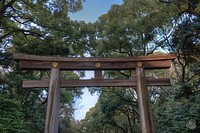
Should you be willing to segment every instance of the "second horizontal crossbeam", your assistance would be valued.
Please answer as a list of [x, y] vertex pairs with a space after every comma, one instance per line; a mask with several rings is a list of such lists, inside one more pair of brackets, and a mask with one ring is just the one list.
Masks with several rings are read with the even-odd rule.
[[[65, 87], [132, 87], [136, 86], [136, 79], [98, 79], [80, 80], [71, 80], [61, 79], [60, 82], [60, 87], [64, 88]], [[25, 88], [48, 88], [49, 86], [49, 79], [43, 79], [41, 80], [27, 80], [23, 81], [23, 83], [22, 87]], [[147, 78], [147, 86], [170, 86], [170, 79], [168, 78], [157, 78], [159, 79], [151, 78]]]

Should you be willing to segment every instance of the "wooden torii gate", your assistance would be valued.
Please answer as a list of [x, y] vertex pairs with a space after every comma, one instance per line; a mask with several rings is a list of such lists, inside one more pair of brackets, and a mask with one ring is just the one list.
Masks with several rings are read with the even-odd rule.
[[[50, 79], [38, 80], [31, 80], [23, 81], [22, 87], [27, 88], [42, 88], [46, 87], [49, 88], [48, 93], [47, 110], [46, 114], [45, 133], [58, 133], [58, 119], [60, 92], [60, 87], [122, 87], [132, 87], [137, 86], [136, 93], [137, 91], [139, 109], [140, 115], [140, 121], [141, 125], [142, 133], [154, 133], [154, 127], [151, 113], [148, 100], [148, 91], [147, 86], [170, 86], [170, 78], [160, 78], [156, 79], [150, 78], [145, 78], [145, 74], [144, 70], [149, 69], [165, 69], [170, 68], [172, 61], [176, 58], [176, 54], [171, 54], [151, 56], [132, 57], [126, 58], [76, 58], [58, 57], [42, 56], [22, 54], [14, 54], [14, 59], [20, 60], [21, 68], [28, 69], [51, 70]], [[95, 78], [88, 80], [76, 80], [60, 79], [60, 70], [95, 70]], [[136, 78], [132, 79], [102, 79], [102, 70], [136, 70]]]

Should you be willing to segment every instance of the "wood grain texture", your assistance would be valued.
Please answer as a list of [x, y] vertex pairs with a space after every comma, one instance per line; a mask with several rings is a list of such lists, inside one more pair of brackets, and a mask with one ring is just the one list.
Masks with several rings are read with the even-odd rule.
[[[60, 83], [60, 87], [132, 87], [136, 86], [136, 79], [101, 79], [77, 80], [71, 80], [61, 79]], [[45, 79], [41, 80], [27, 80], [23, 81], [22, 87], [25, 88], [48, 88], [49, 86], [49, 79]], [[146, 79], [147, 83], [147, 86], [170, 86], [170, 79], [168, 78], [160, 78], [158, 79], [148, 78]]]
[[146, 80], [144, 70], [142, 67], [137, 67], [136, 70], [136, 76], [137, 88], [136, 92], [137, 92], [138, 99], [138, 103], [140, 115], [140, 121], [142, 133], [154, 133], [154, 128], [152, 119], [150, 111], [149, 101], [149, 97], [148, 92]]
[[[98, 68], [97, 69], [95, 65], [99, 62], [57, 62], [58, 64], [58, 68], [60, 68], [62, 70], [133, 70], [136, 68], [137, 64], [137, 62], [123, 62], [119, 61], [117, 62], [101, 62], [101, 66]], [[21, 60], [20, 62], [21, 68], [30, 69], [40, 69], [38, 70], [47, 69], [51, 69], [52, 67], [52, 61], [44, 61], [26, 60]], [[160, 61], [146, 61], [142, 62], [143, 66], [143, 68], [148, 69], [163, 69], [170, 68], [171, 66], [171, 60], [164, 60]]]
[[162, 55], [146, 56], [131, 57], [123, 58], [74, 58], [62, 57], [58, 56], [56, 57], [48, 56], [44, 56], [34, 55], [24, 54], [14, 53], [13, 56], [14, 59], [25, 60], [29, 60], [46, 61], [50, 61], [73, 62], [105, 62], [132, 62], [145, 61], [166, 60], [174, 60], [176, 58], [176, 54], [166, 54]]
[[[130, 87], [137, 86], [138, 103], [139, 107], [141, 128], [142, 128], [142, 133], [153, 133], [154, 131], [153, 123], [150, 109], [148, 99], [148, 93], [147, 86], [155, 85], [158, 86], [166, 86], [170, 85], [170, 79], [150, 79], [145, 77], [144, 69], [165, 69], [171, 67], [171, 62], [176, 58], [176, 54], [171, 54], [150, 56], [146, 56], [123, 58], [78, 58], [56, 57], [44, 56], [21, 54], [15, 53], [13, 56], [14, 59], [20, 60], [20, 64], [22, 68], [29, 69], [36, 69], [40, 70], [51, 69], [51, 75], [50, 79], [44, 80], [37, 80], [23, 81], [23, 87], [28, 88], [45, 88], [49, 87], [47, 111], [46, 118], [45, 133], [58, 133], [58, 113], [59, 105], [60, 87], [118, 87]], [[95, 79], [89, 80], [60, 80], [59, 75], [60, 70], [95, 70]], [[109, 80], [101, 79], [102, 75], [102, 70], [136, 70], [136, 79], [122, 79]]]
[[[31, 69], [41, 69], [39, 70], [46, 69], [51, 69], [52, 67], [52, 63], [56, 61], [59, 65], [57, 66], [61, 69], [66, 70], [132, 70], [136, 68], [137, 64], [137, 62], [142, 62], [143, 66], [143, 68], [148, 69], [159, 69], [168, 68], [171, 66], [171, 62], [176, 58], [176, 54], [170, 54], [151, 56], [140, 56], [136, 57], [118, 58], [77, 58], [57, 57], [32, 55], [15, 53], [13, 56], [15, 60], [16, 59], [20, 60], [21, 66], [22, 68]], [[100, 64], [99, 66], [96, 64]]]
[[94, 73], [94, 78], [97, 79], [102, 79], [103, 78], [102, 73], [102, 71], [100, 70], [95, 70]]
[[48, 96], [47, 107], [46, 118], [45, 129], [45, 133], [58, 133], [58, 121], [59, 111], [60, 95], [60, 79], [59, 75], [60, 71], [58, 68], [52, 68], [51, 70], [51, 74], [49, 83]]

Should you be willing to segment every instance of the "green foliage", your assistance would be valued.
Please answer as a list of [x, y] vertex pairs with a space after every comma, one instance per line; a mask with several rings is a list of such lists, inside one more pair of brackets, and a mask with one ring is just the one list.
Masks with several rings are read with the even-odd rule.
[[129, 132], [131, 133], [136, 132], [140, 132], [139, 124], [137, 124], [138, 117], [137, 110], [137, 105], [136, 101], [133, 101], [133, 97], [129, 95], [135, 94], [134, 93], [132, 89], [119, 88], [121, 89], [103, 88], [107, 90], [102, 91], [100, 95], [99, 99], [95, 106], [88, 111], [85, 119], [81, 121], [81, 126], [80, 131], [83, 132], [93, 133], [104, 132], [110, 132], [110, 133], [114, 132], [125, 133]]
[[[199, 100], [199, 95], [198, 93], [194, 95], [190, 95], [189, 99], [184, 97], [177, 99], [178, 98], [174, 99], [170, 98], [162, 103], [159, 104], [156, 110], [156, 116], [158, 120], [157, 125], [157, 132], [187, 132], [196, 133], [200, 130], [198, 126], [195, 127], [195, 129], [189, 129], [188, 125], [187, 127], [188, 122], [192, 120], [196, 122], [196, 125], [200, 124], [199, 123], [199, 119], [200, 117], [198, 112], [200, 111]], [[172, 94], [175, 96], [176, 98], [176, 94]]]
[[184, 98], [182, 97], [187, 98], [189, 98], [192, 94], [192, 86], [187, 85], [183, 84], [179, 85], [178, 87], [178, 85], [176, 86], [174, 94], [176, 96], [173, 98], [177, 99]]
[[[37, 71], [21, 70], [19, 66], [18, 62], [13, 62], [11, 53], [16, 52], [43, 55], [78, 57], [88, 55], [95, 57], [127, 57], [152, 54], [157, 49], [162, 48], [170, 52], [177, 52], [178, 57], [170, 71], [173, 80], [173, 90], [167, 90], [161, 87], [151, 87], [150, 96], [156, 123], [156, 132], [199, 132], [199, 127], [191, 130], [186, 126], [190, 120], [195, 120], [198, 126], [200, 108], [198, 103], [200, 102], [199, 95], [200, 56], [199, 29], [199, 9], [200, 5], [198, 0], [180, 1], [176, 1], [132, 0], [124, 0], [123, 5], [113, 5], [107, 14], [101, 15], [96, 23], [86, 23], [82, 21], [69, 21], [68, 12], [74, 12], [79, 11], [82, 7], [81, 0], [58, 0], [54, 1], [40, 0], [36, 0], [32, 1], [28, 0], [20, 1], [11, 0], [9, 1], [0, 1], [0, 66], [2, 66], [0, 76], [0, 85], [4, 87], [0, 91], [0, 132], [7, 133], [11, 132], [30, 133], [39, 133], [44, 131], [45, 115], [47, 96], [46, 97], [47, 89], [22, 89], [21, 84], [22, 80], [29, 79], [36, 79], [49, 78], [49, 71]], [[73, 118], [75, 98], [82, 94], [81, 90], [63, 89], [61, 92], [59, 132], [68, 132], [72, 133], [81, 132], [94, 133], [105, 132], [114, 133], [112, 132], [127, 133], [140, 132], [136, 92], [129, 88], [109, 88], [109, 91], [97, 89], [100, 96], [97, 104], [87, 113], [86, 118], [79, 123]], [[110, 79], [133, 78], [136, 74], [131, 71], [107, 71], [103, 74], [105, 79]], [[83, 71], [78, 74], [64, 71], [60, 74], [62, 78], [73, 79], [77, 79], [84, 76]], [[167, 77], [166, 71], [155, 71], [151, 72], [146, 72], [147, 76], [158, 77], [156, 76]]]
[[[7, 95], [18, 100], [20, 116], [15, 120], [21, 124], [19, 127], [18, 123], [10, 123], [13, 125], [6, 125], [14, 127], [1, 132], [16, 132], [20, 132], [37, 133], [44, 132], [45, 117], [47, 97], [47, 90], [35, 88], [31, 89], [22, 89], [22, 80], [49, 78], [49, 71], [39, 71], [21, 70], [19, 66], [18, 62], [13, 62], [11, 53], [15, 52], [42, 55], [48, 55], [67, 56], [71, 53], [70, 49], [81, 36], [78, 36], [79, 33], [77, 24], [71, 22], [68, 16], [68, 11], [73, 12], [79, 11], [82, 7], [82, 0], [61, 0], [51, 1], [41, 0], [31, 1], [27, 0], [23, 1], [18, 1], [13, 0], [9, 1], [0, 1], [0, 64], [3, 68], [0, 74], [0, 85], [6, 85], [6, 88], [3, 88], [0, 93]], [[82, 90], [71, 90], [67, 91], [63, 90], [61, 93], [61, 108], [65, 105], [69, 105], [67, 109], [69, 113], [64, 114], [67, 120], [69, 117], [68, 126], [71, 123], [74, 109], [73, 110], [74, 98], [80, 96]], [[62, 77], [77, 78], [80, 76], [71, 72], [67, 73], [61, 73]], [[12, 111], [7, 113], [12, 117]], [[79, 55], [78, 53], [75, 53], [70, 56]], [[1, 110], [6, 111], [2, 107]], [[16, 118], [14, 114], [12, 118]], [[20, 129], [24, 129], [24, 131]]]
[[94, 56], [113, 56], [117, 55], [122, 57], [133, 56], [146, 55], [153, 52], [160, 46], [160, 37], [162, 33], [162, 30], [165, 25], [167, 26], [167, 22], [169, 21], [169, 18], [174, 16], [176, 10], [175, 6], [162, 4], [159, 2], [143, 0], [134, 0], [130, 1], [126, 0], [122, 5], [113, 5], [107, 14], [101, 15], [96, 23], [98, 34], [96, 34], [98, 41], [95, 46], [89, 46], [95, 49], [100, 48], [94, 53], [90, 53]]
[[[155, 115], [155, 121], [157, 126], [156, 131], [159, 132], [196, 132], [200, 129], [196, 128], [191, 131], [185, 126], [190, 119], [198, 121], [198, 115], [191, 114], [191, 112], [198, 112], [199, 110], [196, 103], [198, 94], [199, 82], [199, 38], [198, 32], [199, 30], [199, 16], [191, 16], [194, 12], [190, 14], [188, 10], [186, 14], [178, 14], [180, 10], [175, 4], [170, 4], [166, 2], [144, 1], [130, 1], [126, 0], [122, 5], [113, 5], [111, 9], [108, 13], [101, 16], [94, 26], [98, 26], [92, 31], [97, 30], [96, 36], [97, 40], [93, 41], [94, 37], [90, 35], [92, 41], [89, 44], [92, 56], [103, 56], [122, 57], [140, 55], [145, 55], [151, 53], [159, 47], [166, 48], [170, 51], [178, 53], [178, 59], [174, 64], [175, 69], [171, 70], [171, 76], [173, 76], [174, 89], [173, 91], [165, 90], [165, 87], [160, 88], [154, 87], [154, 91], [150, 91], [151, 101]], [[87, 115], [86, 120], [81, 124], [85, 125], [86, 131], [91, 132], [106, 131], [106, 123], [110, 129], [114, 127], [115, 129], [120, 120], [121, 121], [129, 122], [127, 118], [121, 115], [120, 111], [129, 103], [123, 100], [134, 94], [122, 96], [128, 92], [124, 91], [110, 91], [111, 94], [105, 91], [97, 91], [101, 94], [97, 105]], [[120, 72], [106, 71], [104, 75], [105, 79], [120, 78], [129, 78], [135, 74], [128, 72]], [[161, 71], [154, 71], [153, 75], [152, 72], [147, 74], [152, 76], [160, 75]], [[163, 76], [168, 76], [165, 70]], [[92, 123], [100, 126], [93, 127]], [[132, 127], [135, 130], [133, 126], [138, 125], [137, 121]], [[96, 117], [95, 113], [102, 117]], [[183, 3], [186, 5], [189, 3]]]
[[23, 119], [23, 114], [22, 109], [19, 102], [14, 99], [12, 99], [1, 94], [0, 97], [0, 128], [0, 132], [3, 133], [28, 133], [28, 131], [25, 127], [26, 122]]

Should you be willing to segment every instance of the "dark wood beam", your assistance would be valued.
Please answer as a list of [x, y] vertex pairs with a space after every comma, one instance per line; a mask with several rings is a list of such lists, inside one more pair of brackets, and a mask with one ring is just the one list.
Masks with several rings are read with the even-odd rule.
[[142, 62], [142, 64], [143, 68], [148, 69], [162, 69], [169, 68], [171, 65], [172, 60], [176, 59], [176, 54], [171, 54], [152, 56], [131, 57], [127, 58], [77, 58], [57, 57], [41, 56], [21, 54], [14, 54], [14, 58], [20, 60], [22, 69], [23, 68], [30, 69], [40, 69], [38, 70], [47, 69], [51, 69], [54, 62], [58, 64], [58, 68], [62, 70], [113, 70], [131, 70], [135, 69], [138, 62]]
[[[156, 79], [152, 79], [148, 78], [146, 79], [144, 71], [146, 69], [159, 69], [168, 68], [171, 66], [171, 62], [176, 58], [176, 54], [171, 54], [151, 56], [146, 56], [123, 58], [76, 58], [58, 57], [42, 56], [22, 54], [14, 54], [14, 59], [20, 60], [21, 66], [22, 68], [43, 70], [44, 69], [51, 69], [51, 74], [50, 79], [38, 80], [33, 80], [23, 81], [23, 88], [49, 88], [47, 111], [47, 116], [45, 129], [45, 133], [57, 133], [58, 129], [58, 113], [59, 103], [60, 87], [132, 87], [137, 86], [136, 91], [138, 95], [138, 99], [141, 125], [142, 129], [142, 133], [147, 133], [154, 132], [153, 123], [149, 106], [148, 101], [148, 93], [147, 86], [170, 86], [170, 78]], [[60, 70], [95, 70], [95, 79], [87, 80], [68, 80], [59, 78], [59, 74]], [[133, 70], [136, 69], [136, 79], [102, 79], [102, 70]]]
[[97, 79], [102, 79], [103, 78], [102, 71], [100, 70], [95, 70], [94, 73], [94, 78]]
[[58, 133], [58, 123], [59, 111], [60, 95], [60, 70], [57, 68], [52, 68], [51, 71], [50, 79], [48, 83], [49, 84], [48, 95], [47, 109], [46, 116], [45, 129], [45, 133]]
[[104, 62], [134, 62], [147, 61], [151, 61], [160, 60], [158, 61], [165, 60], [174, 60], [176, 58], [176, 54], [165, 54], [161, 55], [145, 56], [132, 57], [120, 58], [82, 58], [80, 57], [76, 58], [62, 57], [58, 56], [56, 57], [48, 56], [44, 56], [34, 55], [24, 54], [14, 53], [13, 55], [14, 59], [25, 60], [45, 61], [50, 61], [67, 62], [101, 62], [99, 63]]
[[137, 97], [138, 102], [140, 117], [141, 132], [144, 133], [154, 133], [154, 128], [151, 111], [150, 109], [149, 98], [148, 92], [147, 85], [148, 84], [146, 79], [145, 76], [144, 69], [143, 69], [141, 64], [138, 64], [138, 67], [136, 69], [136, 80], [137, 88], [136, 90], [138, 98]]
[[[102, 63], [96, 62], [55, 62], [58, 63], [58, 67], [62, 70], [96, 70], [94, 69], [103, 70], [134, 70], [136, 67], [137, 62], [123, 62], [117, 61], [119, 62], [100, 62]], [[38, 70], [47, 69], [51, 69], [54, 62], [49, 61], [45, 61], [21, 60], [21, 68], [32, 69], [40, 69]], [[143, 66], [143, 68], [148, 69], [163, 69], [171, 67], [171, 60], [164, 60], [162, 61], [152, 61], [142, 62]], [[98, 68], [97, 69], [96, 64], [100, 64], [102, 65]]]
[[[82, 80], [69, 80], [61, 79], [61, 83], [60, 87], [132, 87], [136, 86], [136, 80], [134, 79], [100, 79]], [[49, 79], [45, 79], [41, 80], [27, 80], [23, 81], [22, 87], [25, 88], [48, 88], [49, 86]], [[168, 78], [163, 78], [155, 79], [147, 78], [147, 86], [170, 86], [170, 79]]]

